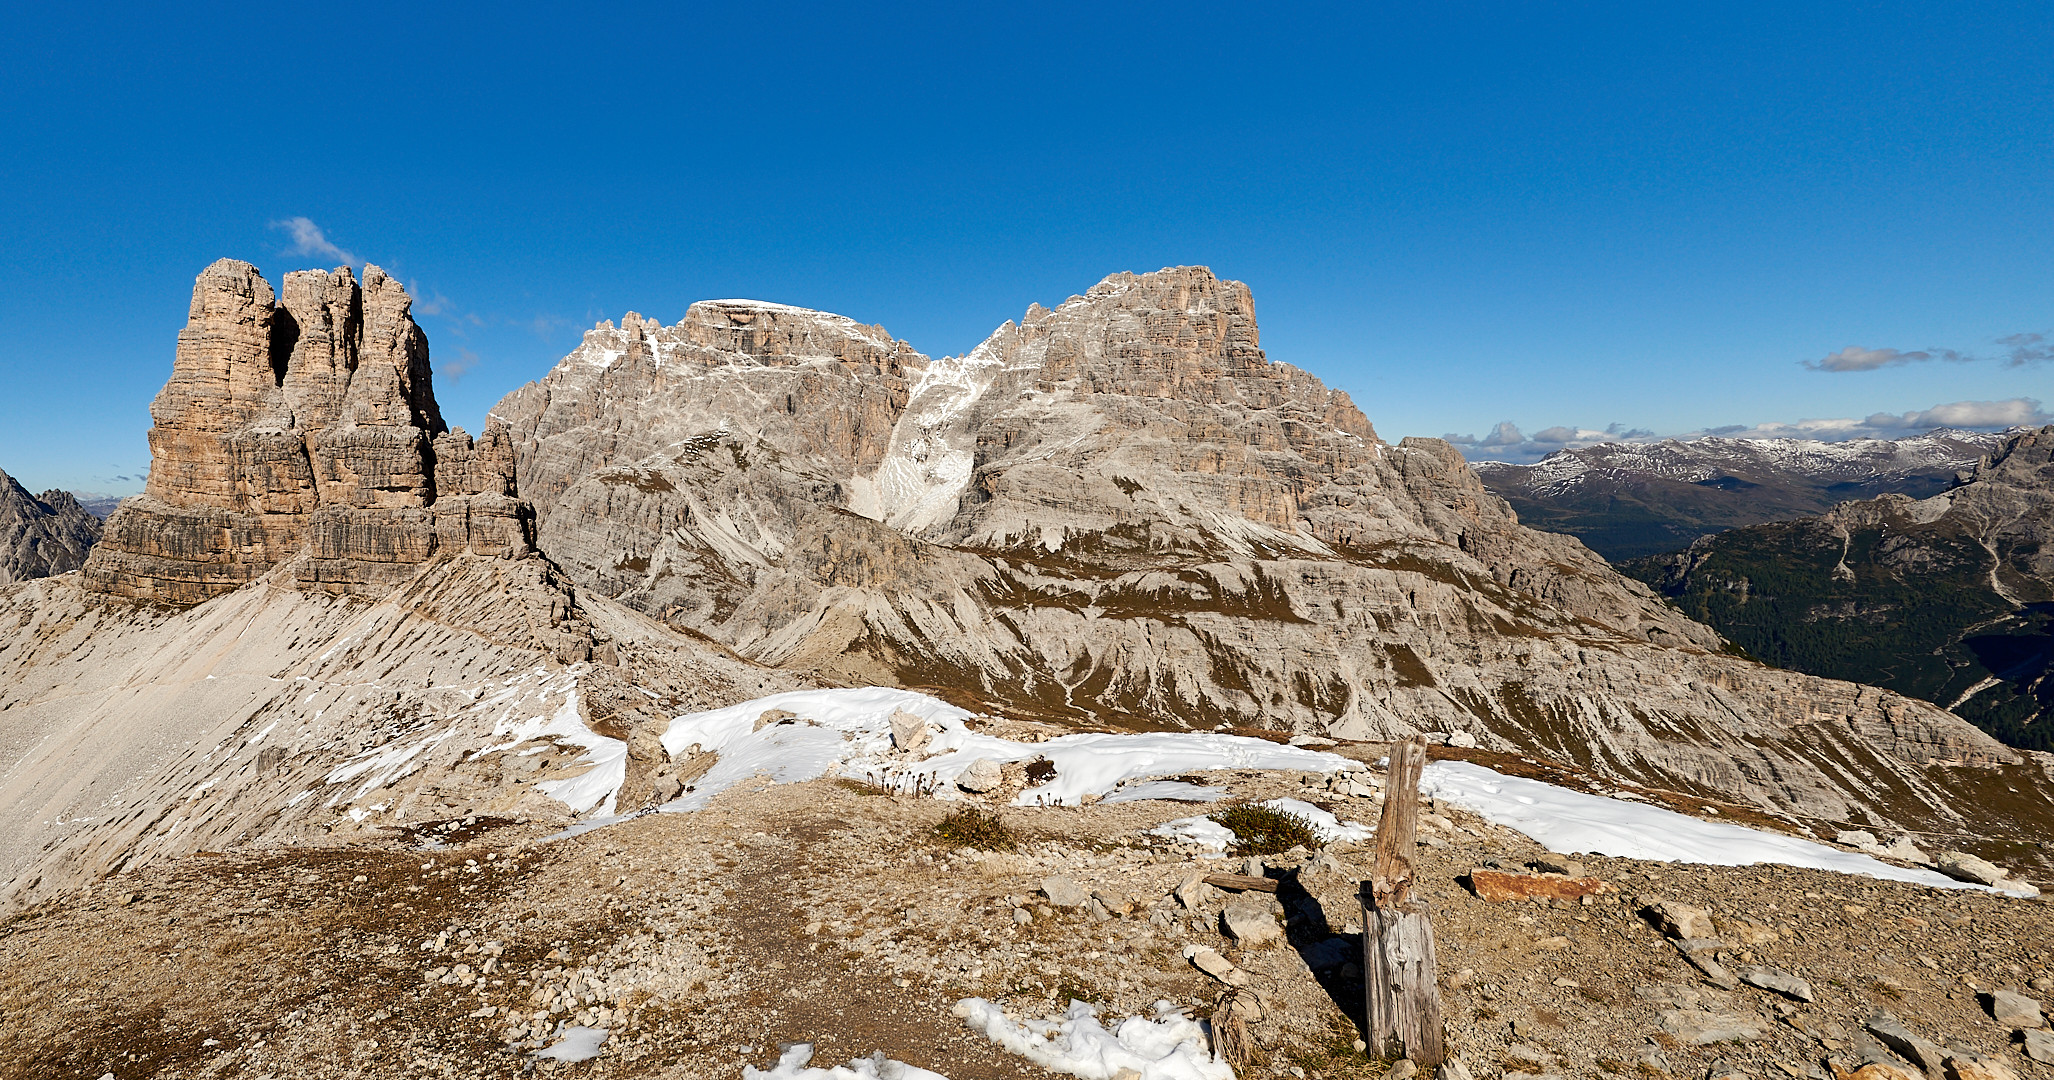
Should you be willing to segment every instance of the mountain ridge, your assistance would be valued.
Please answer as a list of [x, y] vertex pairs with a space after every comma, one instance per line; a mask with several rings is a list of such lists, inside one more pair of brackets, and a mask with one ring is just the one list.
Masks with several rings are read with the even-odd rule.
[[1820, 514], [1836, 503], [1891, 493], [1923, 498], [1948, 489], [2014, 432], [1984, 432], [1938, 428], [1922, 434], [1889, 440], [1861, 439], [1836, 442], [1796, 439], [1745, 439], [1712, 437], [1644, 443], [1609, 443], [1556, 451], [1532, 465], [1482, 461], [1473, 466], [1489, 489], [1509, 501], [1526, 524], [1576, 535], [1612, 561], [1670, 552], [1723, 529]]

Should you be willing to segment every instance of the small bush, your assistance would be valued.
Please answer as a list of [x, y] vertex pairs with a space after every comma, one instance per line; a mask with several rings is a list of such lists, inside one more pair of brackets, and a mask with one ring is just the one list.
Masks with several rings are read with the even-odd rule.
[[1209, 814], [1211, 820], [1231, 830], [1237, 839], [1232, 854], [1239, 856], [1277, 854], [1301, 845], [1310, 848], [1320, 846], [1311, 822], [1301, 816], [1258, 804], [1239, 804]]
[[952, 811], [934, 828], [935, 838], [946, 846], [992, 851], [1014, 851], [1018, 845], [1018, 839], [997, 815], [973, 806], [965, 806]]

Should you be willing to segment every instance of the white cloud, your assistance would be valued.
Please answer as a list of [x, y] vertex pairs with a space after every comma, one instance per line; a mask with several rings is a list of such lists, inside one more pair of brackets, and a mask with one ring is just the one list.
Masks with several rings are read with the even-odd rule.
[[286, 230], [293, 242], [293, 247], [288, 250], [288, 254], [317, 256], [335, 262], [355, 266], [362, 262], [355, 255], [329, 241], [322, 230], [307, 217], [298, 216], [284, 220], [271, 222], [270, 228]]
[[2001, 357], [1981, 356], [1952, 349], [1938, 348], [1904, 351], [1893, 348], [1870, 349], [1857, 346], [1848, 346], [1819, 360], [1802, 362], [1802, 366], [1815, 371], [1836, 372], [1859, 372], [1936, 360], [1953, 363], [1972, 363], [2001, 359], [2006, 366], [2017, 367], [2054, 360], [2054, 345], [2041, 333], [2017, 333], [1994, 339], [2005, 350]]
[[1926, 351], [1902, 351], [1892, 348], [1868, 349], [1857, 346], [1849, 346], [1818, 361], [1808, 361], [1803, 365], [1813, 370], [1836, 372], [1863, 371], [1933, 359], [1933, 354]]

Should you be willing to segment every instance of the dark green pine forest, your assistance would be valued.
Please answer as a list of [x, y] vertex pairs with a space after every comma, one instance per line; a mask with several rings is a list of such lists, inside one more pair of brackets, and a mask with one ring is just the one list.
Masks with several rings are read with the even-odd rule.
[[[1750, 526], [1707, 537], [1683, 552], [1620, 563], [1620, 570], [1653, 586], [1694, 619], [1707, 623], [1762, 661], [1792, 670], [1877, 685], [1948, 708], [2011, 747], [2054, 751], [2054, 688], [2047, 676], [2054, 659], [2054, 603], [2027, 567], [2038, 546], [2027, 543], [1998, 544], [1994, 554], [1945, 519], [1922, 526], [1900, 518], [1882, 525], [1839, 529], [1827, 520], [1811, 519]], [[1997, 574], [2009, 599], [1992, 583]]]

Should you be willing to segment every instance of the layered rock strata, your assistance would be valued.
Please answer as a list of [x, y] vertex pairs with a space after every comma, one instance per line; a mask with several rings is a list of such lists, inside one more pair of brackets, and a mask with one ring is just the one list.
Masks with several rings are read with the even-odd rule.
[[185, 606], [233, 590], [294, 559], [302, 584], [332, 592], [372, 596], [403, 581], [436, 553], [468, 552], [512, 556], [532, 551], [532, 511], [515, 496], [511, 447], [502, 428], [490, 427], [480, 441], [446, 427], [434, 399], [427, 341], [410, 316], [410, 299], [400, 284], [372, 265], [360, 285], [348, 267], [286, 274], [281, 300], [253, 265], [223, 258], [199, 275], [169, 381], [152, 404], [152, 465], [145, 493], [116, 510], [84, 571], [88, 589], [115, 595]]
[[53, 489], [34, 496], [4, 472], [0, 472], [0, 584], [71, 572], [82, 565], [101, 532], [102, 523], [67, 492]]
[[[509, 425], [522, 494], [538, 504], [538, 545], [580, 585], [722, 642], [757, 661], [835, 678], [931, 688], [965, 702], [1094, 725], [1255, 727], [1370, 739], [1421, 731], [1469, 731], [1491, 747], [1543, 752], [1610, 775], [1837, 821], [2054, 822], [2044, 770], [1939, 709], [1885, 691], [1780, 672], [1725, 653], [1725, 643], [1570, 538], [1528, 530], [1444, 441], [1384, 442], [1346, 395], [1262, 352], [1248, 288], [1195, 267], [1113, 276], [1052, 310], [1036, 305], [965, 356], [933, 359], [843, 316], [736, 300], [696, 304], [674, 328], [640, 318], [600, 326], [544, 379], [510, 394], [494, 412]], [[2031, 794], [2000, 809], [1971, 805], [1961, 788], [1997, 776]]]

